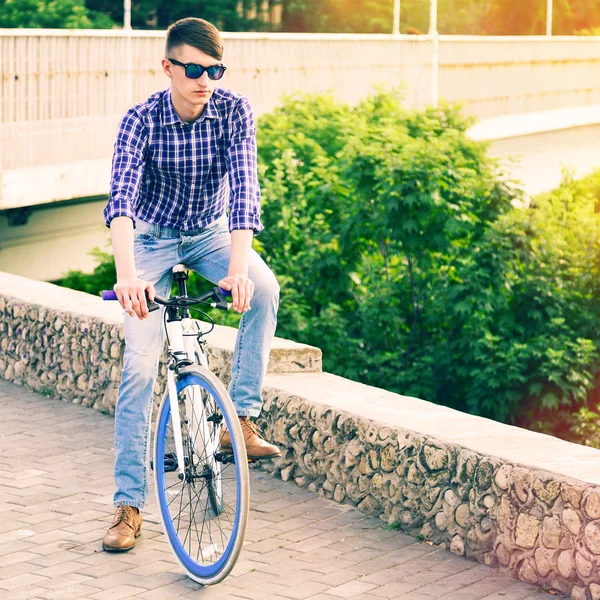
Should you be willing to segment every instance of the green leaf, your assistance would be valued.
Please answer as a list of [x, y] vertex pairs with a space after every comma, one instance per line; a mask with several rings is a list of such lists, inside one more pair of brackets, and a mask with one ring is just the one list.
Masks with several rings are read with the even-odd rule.
[[552, 393], [545, 393], [541, 398], [541, 404], [543, 408], [550, 409], [557, 409], [560, 403], [560, 399], [556, 395]]

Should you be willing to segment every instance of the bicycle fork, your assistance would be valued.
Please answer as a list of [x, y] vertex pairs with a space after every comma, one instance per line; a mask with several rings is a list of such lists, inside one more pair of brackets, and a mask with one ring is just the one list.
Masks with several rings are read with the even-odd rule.
[[[218, 451], [219, 442], [210, 435], [210, 429], [203, 400], [198, 394], [194, 393], [185, 397], [187, 425], [190, 431], [190, 438], [192, 444], [190, 460], [193, 460], [194, 453], [205, 455], [209, 466], [214, 474], [219, 466], [216, 463], [215, 455]], [[208, 369], [208, 362], [205, 355], [201, 351], [195, 357], [194, 338], [188, 334], [194, 329], [192, 319], [184, 318], [179, 321], [172, 321], [167, 323], [170, 344], [169, 353], [176, 357], [184, 352], [187, 360], [195, 362], [199, 361], [201, 367]], [[185, 455], [183, 445], [182, 426], [175, 371], [173, 363], [168, 370], [167, 377], [167, 383], [175, 447], [180, 480], [185, 481], [186, 475]], [[200, 448], [196, 447], [200, 442]]]

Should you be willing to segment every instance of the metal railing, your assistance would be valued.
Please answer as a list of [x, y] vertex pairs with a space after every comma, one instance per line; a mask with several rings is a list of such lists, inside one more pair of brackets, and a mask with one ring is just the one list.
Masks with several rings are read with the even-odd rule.
[[[249, 96], [257, 115], [274, 109], [284, 93], [333, 91], [337, 99], [353, 104], [368, 94], [377, 84], [404, 85], [406, 106], [421, 107], [443, 100], [462, 103], [469, 114], [486, 117], [600, 103], [600, 79], [594, 75], [600, 72], [600, 37], [494, 37], [290, 34], [223, 34], [225, 45], [224, 63], [229, 67], [223, 85]], [[164, 52], [164, 32], [132, 31], [0, 30], [0, 170], [64, 163], [82, 159], [110, 158], [118, 120], [130, 106], [169, 84], [159, 64]]]

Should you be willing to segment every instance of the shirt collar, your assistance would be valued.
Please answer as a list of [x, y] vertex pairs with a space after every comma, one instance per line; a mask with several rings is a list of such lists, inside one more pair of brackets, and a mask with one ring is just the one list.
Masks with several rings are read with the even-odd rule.
[[[163, 125], [172, 125], [183, 122], [176, 112], [172, 102], [171, 90], [169, 89], [166, 94], [165, 102], [163, 104]], [[214, 96], [214, 91], [202, 114], [197, 120], [196, 122], [200, 122], [208, 118], [213, 119], [218, 118], [219, 115], [215, 105]]]

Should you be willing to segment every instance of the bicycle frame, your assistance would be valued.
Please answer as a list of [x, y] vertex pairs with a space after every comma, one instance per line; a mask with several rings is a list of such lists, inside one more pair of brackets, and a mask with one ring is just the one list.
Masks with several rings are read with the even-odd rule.
[[[197, 341], [197, 332], [194, 322], [187, 309], [167, 309], [166, 333], [169, 342], [168, 353], [171, 359], [167, 373], [167, 387], [171, 412], [174, 439], [180, 480], [185, 480], [185, 460], [183, 446], [175, 367], [177, 363], [183, 360], [188, 364], [196, 364], [209, 371], [208, 359], [201, 345]], [[206, 414], [203, 398], [195, 395], [190, 399], [186, 397], [186, 415], [197, 415], [197, 419], [192, 419], [191, 441], [200, 438], [214, 473], [220, 473], [221, 469], [215, 457], [219, 450], [218, 446], [219, 442], [210, 435], [210, 429]], [[187, 296], [187, 274], [183, 266], [173, 273], [179, 288], [179, 296]], [[217, 486], [221, 486], [218, 479]]]

